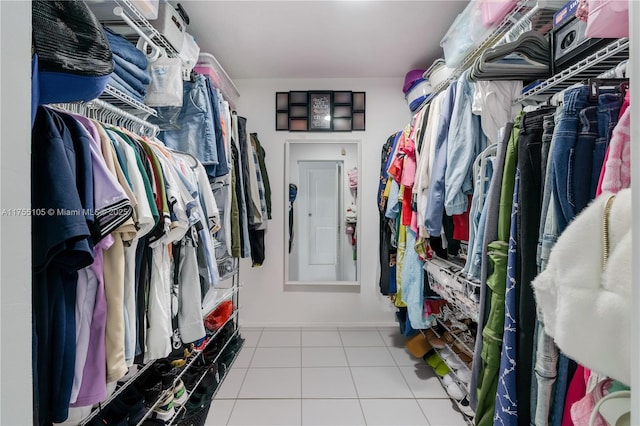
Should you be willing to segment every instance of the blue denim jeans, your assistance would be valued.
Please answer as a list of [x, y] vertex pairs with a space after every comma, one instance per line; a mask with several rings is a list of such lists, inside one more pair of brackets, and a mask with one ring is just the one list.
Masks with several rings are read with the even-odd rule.
[[566, 395], [570, 379], [569, 374], [569, 369], [570, 359], [560, 351], [559, 353], [557, 365], [556, 387], [553, 398], [551, 419], [549, 424], [552, 426], [561, 426], [564, 412]]
[[[169, 148], [188, 153], [194, 156], [204, 165], [218, 165], [218, 160], [215, 131], [213, 119], [213, 110], [205, 76], [197, 74], [195, 82], [183, 81], [183, 102], [177, 122], [181, 124], [178, 129], [165, 130], [158, 136]], [[174, 107], [158, 107], [159, 115], [163, 117], [162, 110]]]
[[595, 197], [598, 182], [601, 170], [603, 165], [607, 147], [611, 138], [612, 132], [618, 121], [620, 111], [623, 99], [621, 94], [617, 93], [600, 93], [598, 100], [598, 109], [597, 113], [598, 129], [598, 137], [595, 143], [593, 154], [593, 161], [591, 181], [591, 198]]
[[[592, 177], [592, 168], [594, 164], [594, 150], [598, 133], [598, 121], [597, 112], [598, 108], [595, 106], [591, 106], [584, 109], [579, 113], [580, 125], [580, 130], [574, 151], [573, 168], [572, 189], [574, 196], [576, 214], [578, 214], [588, 205], [589, 201], [593, 198], [591, 194], [591, 185], [585, 185], [586, 182], [591, 183]], [[597, 176], [599, 177], [600, 172], [598, 168]]]
[[554, 132], [556, 140], [551, 160], [553, 169], [554, 180], [553, 191], [555, 203], [555, 210], [559, 233], [562, 233], [568, 224], [577, 214], [573, 187], [575, 148], [578, 136], [579, 124], [579, 112], [591, 105], [588, 98], [589, 88], [584, 86], [566, 90], [564, 97], [564, 108], [558, 124]]
[[[468, 255], [463, 272], [467, 274], [470, 279], [475, 279], [479, 278], [482, 247], [482, 242], [484, 231], [483, 214], [486, 218], [485, 208], [487, 195], [491, 181], [493, 172], [493, 162], [496, 156], [490, 155], [484, 161], [479, 168], [479, 176], [474, 176], [475, 182], [474, 195], [469, 216], [469, 236]], [[482, 203], [479, 199], [482, 198]]]
[[[549, 424], [549, 417], [557, 374], [558, 350], [552, 338], [545, 333], [543, 322], [539, 320], [536, 326], [536, 332], [537, 348], [534, 371], [536, 387], [536, 392], [531, 395], [531, 400], [535, 399], [535, 404], [532, 403], [532, 408], [536, 408], [532, 413], [533, 425], [545, 425]], [[538, 315], [538, 319], [542, 318]]]

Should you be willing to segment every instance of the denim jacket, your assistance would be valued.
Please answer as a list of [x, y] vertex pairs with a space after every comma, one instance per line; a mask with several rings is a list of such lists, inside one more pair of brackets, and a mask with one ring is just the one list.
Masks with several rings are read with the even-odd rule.
[[467, 80], [468, 70], [459, 78], [450, 124], [447, 147], [447, 165], [445, 177], [445, 205], [446, 213], [451, 216], [464, 213], [468, 207], [468, 197], [473, 191], [472, 164], [477, 155], [486, 148], [487, 140], [482, 130], [480, 117], [473, 114], [472, 109], [474, 94], [474, 84]]

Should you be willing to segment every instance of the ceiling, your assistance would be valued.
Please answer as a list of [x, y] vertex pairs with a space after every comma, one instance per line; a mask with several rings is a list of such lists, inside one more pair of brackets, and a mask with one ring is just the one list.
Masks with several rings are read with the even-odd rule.
[[426, 68], [436, 59], [443, 56], [440, 41], [457, 15], [467, 4], [467, 0], [421, 1], [407, 1], [389, 0], [385, 1], [355, 0], [329, 1], [197, 1], [181, 0], [190, 17], [189, 32], [195, 36], [202, 52], [213, 53], [232, 79], [251, 78], [353, 78], [398, 77], [415, 68]]

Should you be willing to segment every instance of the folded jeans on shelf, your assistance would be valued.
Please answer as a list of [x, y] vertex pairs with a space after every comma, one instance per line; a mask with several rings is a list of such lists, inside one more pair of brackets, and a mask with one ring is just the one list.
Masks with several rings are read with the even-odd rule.
[[142, 69], [146, 69], [148, 64], [148, 60], [143, 52], [135, 47], [131, 42], [107, 28], [105, 28], [105, 33], [112, 51], [115, 54]]
[[116, 89], [120, 91], [139, 102], [143, 103], [144, 102], [144, 98], [140, 96], [141, 95], [137, 93], [129, 90], [121, 84], [116, 80], [111, 77], [109, 81], [109, 85]]
[[146, 68], [141, 68], [137, 65], [130, 62], [124, 58], [113, 52], [112, 58], [116, 65], [117, 65], [129, 73], [134, 77], [145, 85], [151, 83], [151, 77], [149, 73]]
[[142, 95], [145, 95], [147, 91], [147, 85], [130, 73], [123, 68], [118, 65], [114, 63], [114, 74], [121, 80], [134, 90]]
[[141, 92], [122, 79], [122, 78], [115, 73], [114, 72], [111, 76], [110, 81], [114, 81], [118, 83], [119, 86], [125, 88], [128, 94], [129, 93], [134, 93], [143, 98], [146, 94], [146, 89]]

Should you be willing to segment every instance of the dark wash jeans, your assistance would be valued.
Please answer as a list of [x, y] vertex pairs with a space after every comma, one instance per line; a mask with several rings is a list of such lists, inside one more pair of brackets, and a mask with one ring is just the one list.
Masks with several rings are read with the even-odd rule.
[[543, 107], [535, 111], [527, 113], [522, 118], [518, 144], [518, 165], [520, 169], [519, 208], [517, 221], [519, 238], [518, 245], [517, 291], [517, 342], [516, 351], [517, 395], [523, 395], [518, 400], [518, 424], [530, 426], [530, 400], [527, 396], [531, 391], [531, 372], [533, 368], [533, 348], [535, 329], [536, 305], [531, 282], [537, 274], [537, 263], [535, 254], [537, 250], [542, 202], [542, 192], [544, 181], [542, 151], [543, 123], [546, 117], [553, 116], [556, 107]]
[[595, 143], [593, 154], [593, 161], [591, 181], [591, 199], [595, 198], [596, 191], [600, 173], [603, 165], [606, 152], [613, 130], [618, 121], [623, 98], [621, 94], [617, 93], [600, 93], [598, 100], [598, 109], [597, 113], [598, 129], [598, 137]]
[[573, 184], [575, 161], [575, 151], [580, 124], [579, 115], [583, 109], [594, 105], [590, 103], [588, 97], [589, 87], [583, 86], [567, 90], [564, 95], [564, 106], [562, 115], [554, 132], [556, 140], [551, 159], [554, 177], [553, 193], [559, 233], [560, 235], [577, 213], [573, 188]]

